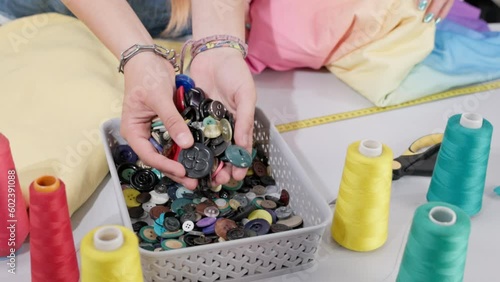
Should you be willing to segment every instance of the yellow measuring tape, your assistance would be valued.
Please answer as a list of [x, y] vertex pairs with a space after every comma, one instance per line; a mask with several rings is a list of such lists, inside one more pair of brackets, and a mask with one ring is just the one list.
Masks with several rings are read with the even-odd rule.
[[334, 114], [318, 117], [282, 124], [276, 125], [277, 130], [282, 133], [307, 128], [344, 120], [360, 117], [393, 110], [417, 105], [449, 98], [459, 96], [481, 92], [500, 88], [500, 80], [497, 81], [460, 88], [455, 89], [431, 95], [399, 104], [385, 107], [373, 107]]

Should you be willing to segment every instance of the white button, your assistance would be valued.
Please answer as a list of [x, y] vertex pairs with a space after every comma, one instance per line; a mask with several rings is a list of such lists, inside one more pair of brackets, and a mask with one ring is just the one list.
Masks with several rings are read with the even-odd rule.
[[188, 220], [183, 223], [182, 228], [185, 232], [189, 232], [193, 230], [194, 228], [194, 223], [192, 221]]

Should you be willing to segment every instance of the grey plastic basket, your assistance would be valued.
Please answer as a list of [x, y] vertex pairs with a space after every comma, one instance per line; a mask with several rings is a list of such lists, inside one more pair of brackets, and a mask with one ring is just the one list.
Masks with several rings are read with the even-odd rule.
[[[315, 260], [319, 245], [326, 226], [331, 222], [332, 216], [326, 201], [312, 185], [309, 178], [274, 126], [269, 121], [260, 109], [256, 109], [255, 120], [254, 138], [267, 154], [272, 168], [272, 174], [280, 188], [287, 189], [291, 196], [290, 205], [298, 215], [302, 216], [304, 221], [304, 227], [300, 229], [231, 241], [162, 252], [154, 252], [140, 249], [142, 265], [145, 281], [219, 281], [223, 280], [248, 281], [271, 277], [305, 269], [312, 266]], [[101, 128], [101, 133], [105, 143], [105, 150], [122, 218], [126, 227], [131, 228], [131, 223], [122, 193], [121, 187], [111, 152], [114, 146], [125, 142], [119, 135], [120, 119], [113, 119], [104, 123]]]

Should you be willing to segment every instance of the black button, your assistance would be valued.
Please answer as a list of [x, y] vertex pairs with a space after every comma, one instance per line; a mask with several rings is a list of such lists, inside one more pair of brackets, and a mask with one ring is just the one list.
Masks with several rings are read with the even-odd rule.
[[143, 210], [142, 206], [138, 206], [136, 207], [128, 208], [128, 210], [130, 218], [137, 219], [143, 216], [144, 212], [144, 208]]
[[159, 181], [157, 175], [149, 169], [141, 169], [131, 176], [131, 185], [138, 190], [142, 192], [148, 192], [152, 190], [158, 182]]
[[275, 185], [276, 185], [276, 181], [271, 176], [265, 175], [263, 176], [261, 176], [260, 179], [262, 183], [262, 185], [266, 186]]
[[142, 204], [148, 202], [151, 198], [151, 194], [148, 192], [143, 192], [136, 197], [136, 201]]
[[[223, 142], [217, 145], [214, 145], [210, 144], [210, 148], [215, 156], [221, 156], [226, 150], [230, 145], [230, 143], [225, 141], [223, 141]], [[216, 137], [215, 139], [217, 139]], [[212, 140], [214, 140], [213, 138]]]
[[148, 226], [148, 223], [147, 223], [143, 221], [138, 221], [134, 223], [133, 222], [132, 227], [134, 232], [138, 232], [140, 231], [142, 227], [147, 226]]
[[179, 230], [181, 225], [178, 219], [174, 217], [165, 217], [164, 223], [163, 224], [166, 229], [171, 232], [173, 232]]
[[228, 240], [235, 240], [240, 239], [245, 237], [245, 229], [242, 227], [237, 227], [232, 229], [231, 229], [227, 231], [227, 235], [226, 235]]
[[277, 233], [287, 231], [292, 229], [292, 228], [286, 225], [282, 224], [272, 224], [270, 228], [272, 233]]
[[218, 120], [219, 120], [225, 117], [227, 111], [225, 107], [221, 102], [217, 101], [213, 100], [215, 101], [210, 102], [206, 107], [207, 110], [209, 115]]
[[131, 178], [139, 169], [137, 166], [131, 163], [123, 163], [125, 164], [121, 164], [117, 169], [117, 171], [120, 181], [123, 183], [129, 184], [131, 180]]
[[125, 144], [126, 145], [120, 145], [116, 146], [113, 152], [113, 157], [115, 164], [119, 165], [125, 163], [136, 163], [138, 159], [138, 155], [134, 152], [130, 146]]
[[246, 223], [244, 228], [250, 230], [254, 231], [258, 234], [256, 235], [263, 235], [268, 233], [270, 229], [270, 224], [264, 219], [257, 218], [259, 219], [250, 220], [247, 224]]
[[186, 221], [189, 221], [196, 222], [197, 217], [195, 212], [187, 212], [180, 217], [180, 222], [183, 223]]
[[208, 175], [212, 168], [214, 161], [214, 157], [212, 151], [208, 147], [203, 144], [199, 143], [195, 143], [193, 147], [186, 149], [181, 150], [178, 161], [185, 167], [187, 176], [191, 178], [195, 178], [199, 179], [204, 177]]
[[200, 108], [201, 101], [202, 102], [205, 98], [206, 96], [204, 92], [201, 88], [197, 87], [193, 88], [192, 88], [185, 97], [186, 104], [194, 108]]

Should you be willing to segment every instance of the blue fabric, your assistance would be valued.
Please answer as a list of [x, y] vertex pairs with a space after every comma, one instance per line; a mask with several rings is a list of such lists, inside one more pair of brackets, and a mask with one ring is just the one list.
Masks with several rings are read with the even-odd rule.
[[[164, 0], [126, 0], [135, 12], [150, 34], [154, 37], [158, 37], [165, 28], [170, 19], [171, 11], [170, 1]], [[54, 12], [70, 16], [74, 16], [60, 0], [0, 0], [0, 14], [12, 19], [29, 16], [42, 13]], [[178, 34], [173, 34], [166, 37], [179, 37], [191, 34], [191, 23]]]

